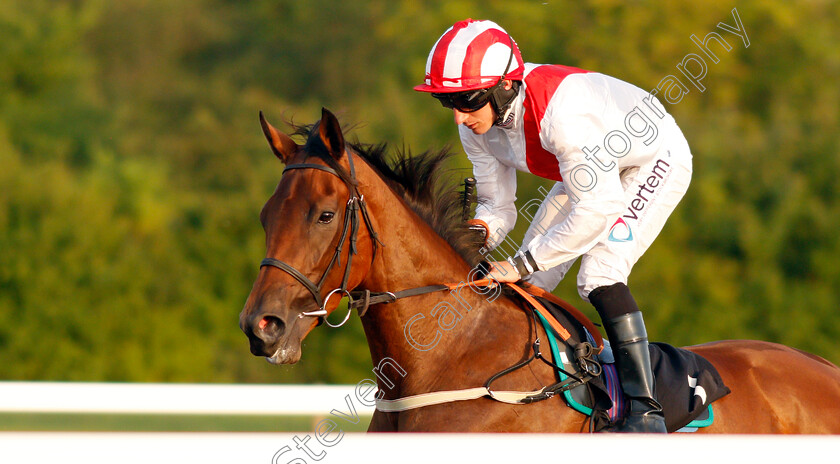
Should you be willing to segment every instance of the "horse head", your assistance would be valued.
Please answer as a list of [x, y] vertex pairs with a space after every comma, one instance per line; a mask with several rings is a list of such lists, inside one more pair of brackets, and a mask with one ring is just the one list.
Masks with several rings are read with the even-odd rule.
[[[342, 296], [362, 282], [370, 267], [376, 251], [376, 237], [369, 220], [363, 196], [359, 192], [352, 151], [348, 150], [339, 122], [333, 114], [323, 108], [321, 120], [311, 127], [304, 145], [299, 145], [289, 136], [277, 130], [260, 114], [262, 129], [274, 154], [285, 164], [284, 172], [274, 192], [262, 209], [260, 219], [266, 235], [266, 258], [261, 262], [260, 271], [240, 316], [240, 327], [249, 339], [251, 352], [276, 364], [296, 363], [301, 357], [301, 343], [308, 333], [336, 309]], [[364, 164], [358, 158], [356, 164]]]

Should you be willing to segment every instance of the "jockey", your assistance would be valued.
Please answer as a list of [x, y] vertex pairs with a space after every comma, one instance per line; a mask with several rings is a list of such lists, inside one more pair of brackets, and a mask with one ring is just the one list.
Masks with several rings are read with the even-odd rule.
[[493, 21], [464, 20], [456, 23], [437, 40], [427, 59], [425, 82], [414, 90], [431, 93], [445, 108], [452, 109], [466, 155], [473, 165], [479, 202], [472, 224], [483, 230], [489, 247], [499, 246], [518, 218], [515, 200], [517, 170], [555, 181], [534, 215], [528, 214], [531, 223], [519, 252], [507, 261], [493, 262], [488, 276], [502, 283], [525, 279], [551, 292], [580, 255], [582, 259], [577, 284], [580, 296], [594, 306], [600, 316], [614, 352], [620, 380], [631, 406], [625, 420], [612, 430], [622, 432], [666, 432], [662, 409], [656, 398], [644, 319], [626, 284], [631, 269], [661, 231], [667, 219], [687, 190], [692, 173], [690, 148], [677, 125], [653, 94], [610, 76], [567, 66], [525, 63], [513, 38]]

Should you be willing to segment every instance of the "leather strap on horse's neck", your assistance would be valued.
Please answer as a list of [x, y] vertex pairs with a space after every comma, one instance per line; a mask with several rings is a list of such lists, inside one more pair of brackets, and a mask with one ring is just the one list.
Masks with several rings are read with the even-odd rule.
[[[391, 303], [399, 299], [442, 291], [453, 290], [466, 285], [463, 281], [456, 284], [450, 283], [411, 288], [394, 292], [383, 292], [373, 293], [368, 290], [355, 291], [350, 293], [353, 300], [349, 304], [349, 308], [359, 310], [359, 317], [363, 317], [370, 305], [386, 303]], [[488, 286], [495, 283], [489, 279], [481, 279], [479, 280], [471, 281], [469, 285], [480, 287]]]

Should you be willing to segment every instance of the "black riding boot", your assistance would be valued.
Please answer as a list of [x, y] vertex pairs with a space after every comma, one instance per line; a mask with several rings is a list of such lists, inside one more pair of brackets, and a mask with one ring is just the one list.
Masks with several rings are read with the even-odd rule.
[[600, 287], [592, 291], [589, 298], [600, 314], [615, 358], [618, 375], [625, 394], [630, 402], [630, 408], [624, 420], [615, 427], [606, 431], [613, 432], [661, 433], [667, 433], [661, 405], [655, 399], [655, 379], [651, 367], [647, 336], [642, 315], [626, 285], [621, 282], [607, 287]]

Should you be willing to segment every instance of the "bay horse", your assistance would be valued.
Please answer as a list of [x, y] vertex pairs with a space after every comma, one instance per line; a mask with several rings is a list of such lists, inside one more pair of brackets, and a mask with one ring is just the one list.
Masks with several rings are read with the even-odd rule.
[[[259, 214], [266, 236], [266, 256], [240, 316], [240, 326], [249, 339], [251, 352], [276, 364], [296, 363], [300, 359], [302, 339], [338, 307], [340, 297], [352, 291], [396, 292], [464, 280], [480, 257], [462, 221], [457, 193], [442, 182], [442, 163], [449, 154], [429, 152], [414, 156], [398, 152], [396, 162], [386, 163], [384, 145], [370, 146], [346, 143], [340, 124], [334, 115], [324, 108], [319, 123], [297, 127], [296, 135], [307, 138], [302, 146], [269, 124], [260, 112], [261, 126], [273, 152], [286, 166], [276, 189]], [[514, 299], [502, 296], [492, 301], [484, 295], [468, 291], [459, 294], [470, 309], [466, 314], [450, 314], [443, 323], [431, 313], [449, 292], [426, 292], [385, 304], [372, 302], [361, 318], [374, 366], [390, 359], [405, 371], [376, 382], [385, 400], [438, 391], [465, 389], [484, 385], [490, 376], [529, 357], [533, 319]], [[714, 423], [700, 433], [840, 433], [840, 368], [819, 357], [775, 343], [730, 339], [685, 348], [704, 356], [716, 367], [731, 393], [714, 403]], [[446, 432], [586, 432], [588, 419], [556, 398], [525, 405], [513, 405], [484, 398], [427, 406], [400, 412], [375, 412], [368, 431]], [[537, 389], [555, 382], [555, 372], [545, 363], [533, 363], [497, 380], [494, 388], [520, 391]]]

